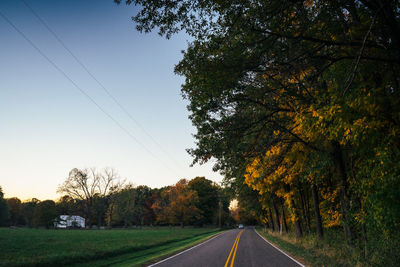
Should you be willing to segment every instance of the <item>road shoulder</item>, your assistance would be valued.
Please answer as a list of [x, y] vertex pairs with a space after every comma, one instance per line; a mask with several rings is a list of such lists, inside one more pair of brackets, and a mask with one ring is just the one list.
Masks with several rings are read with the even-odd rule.
[[267, 243], [289, 258], [298, 264], [303, 267], [310, 266], [310, 264], [303, 258], [299, 256], [285, 250], [280, 246], [271, 240], [270, 239], [268, 235], [266, 233], [259, 229], [254, 228], [254, 230], [258, 235], [261, 238]]

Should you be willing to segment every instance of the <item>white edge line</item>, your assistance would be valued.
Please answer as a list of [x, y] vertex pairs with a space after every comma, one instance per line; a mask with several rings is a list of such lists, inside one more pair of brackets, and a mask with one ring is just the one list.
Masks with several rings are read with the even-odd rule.
[[225, 233], [225, 231], [221, 233], [220, 233], [209, 239], [203, 242], [181, 252], [167, 258], [155, 263], [148, 266], [149, 267], [150, 267], [154, 266], [171, 259], [182, 254], [187, 252], [208, 242], [218, 237], [224, 233]]
[[303, 267], [307, 267], [301, 263], [293, 258], [293, 257], [290, 256], [282, 250], [270, 242], [265, 238], [261, 235], [260, 235], [256, 229], [254, 229], [257, 234], [266, 242], [282, 253], [298, 264]]

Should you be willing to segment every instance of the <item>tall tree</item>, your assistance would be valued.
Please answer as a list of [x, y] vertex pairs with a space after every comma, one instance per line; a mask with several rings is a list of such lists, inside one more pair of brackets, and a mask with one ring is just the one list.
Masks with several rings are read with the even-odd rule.
[[138, 225], [143, 225], [148, 218], [146, 218], [146, 214], [147, 214], [152, 211], [151, 210], [151, 204], [147, 202], [148, 199], [151, 195], [151, 188], [141, 185], [142, 186], [138, 186], [135, 188], [136, 194], [135, 199], [134, 220], [135, 224]]
[[196, 192], [198, 197], [198, 201], [197, 208], [201, 211], [203, 216], [202, 219], [196, 221], [196, 224], [201, 225], [208, 224], [212, 224], [218, 212], [220, 205], [219, 192], [220, 188], [213, 181], [209, 180], [204, 177], [196, 177], [188, 182], [189, 191], [190, 189]]
[[[63, 194], [65, 194], [75, 199], [82, 200], [85, 204], [85, 212], [89, 227], [91, 227], [93, 222], [92, 216], [93, 212], [93, 201], [95, 196], [97, 195], [103, 198], [109, 194], [119, 189], [123, 183], [115, 170], [111, 168], [107, 168], [100, 172], [93, 168], [91, 169], [83, 169], [81, 170], [74, 168], [70, 172], [68, 177], [63, 184], [59, 186], [57, 192]], [[104, 216], [107, 208], [106, 203], [102, 203], [97, 206], [101, 218]]]
[[13, 197], [6, 200], [9, 208], [10, 216], [10, 221], [11, 225], [16, 226], [22, 222], [21, 209], [21, 200], [15, 197]]
[[136, 190], [133, 186], [128, 184], [123, 188], [116, 192], [114, 196], [113, 195], [114, 201], [110, 205], [108, 209], [109, 217], [108, 215], [109, 225], [113, 224], [114, 225], [121, 225], [125, 227], [130, 226], [134, 223], [135, 216], [134, 212], [136, 207], [135, 202], [137, 194]]
[[45, 200], [43, 201], [38, 203], [35, 207], [33, 219], [33, 222], [36, 227], [44, 227], [49, 228], [53, 227], [57, 216], [56, 209], [56, 205], [54, 201], [52, 200]]
[[198, 196], [196, 191], [190, 189], [188, 185], [188, 181], [186, 179], [182, 179], [175, 184], [164, 191], [162, 195], [165, 195], [167, 199], [167, 203], [163, 203], [157, 202], [156, 206], [159, 211], [157, 220], [162, 222], [165, 221], [170, 224], [178, 224], [182, 227], [187, 224], [192, 223], [202, 218], [202, 213], [197, 207], [199, 200]]
[[34, 214], [36, 206], [41, 202], [38, 199], [34, 198], [30, 199], [32, 200], [24, 201], [21, 205], [21, 214], [24, 220], [25, 225], [29, 227], [33, 227], [34, 225]]

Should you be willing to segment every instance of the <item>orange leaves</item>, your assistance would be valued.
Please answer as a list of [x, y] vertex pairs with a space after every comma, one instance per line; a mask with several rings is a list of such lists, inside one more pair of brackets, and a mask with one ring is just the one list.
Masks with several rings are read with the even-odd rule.
[[305, 0], [304, 3], [304, 5], [309, 8], [310, 8], [314, 5], [314, 1], [312, 0]]
[[188, 181], [185, 179], [181, 179], [175, 186], [171, 186], [163, 192], [163, 197], [164, 201], [161, 200], [153, 205], [153, 210], [158, 211], [157, 216], [157, 221], [166, 223], [175, 224], [181, 224], [182, 226], [196, 219], [201, 218], [201, 212], [196, 206], [199, 200], [198, 197], [197, 192], [189, 189], [188, 185]]
[[279, 156], [282, 150], [282, 147], [277, 145], [276, 146], [272, 146], [266, 153], [266, 157], [268, 157]]

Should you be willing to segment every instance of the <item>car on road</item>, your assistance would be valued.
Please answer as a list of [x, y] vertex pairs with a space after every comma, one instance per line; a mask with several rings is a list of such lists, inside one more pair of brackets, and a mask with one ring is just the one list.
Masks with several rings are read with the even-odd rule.
[[238, 227], [238, 229], [244, 229], [244, 225], [243, 224], [239, 224]]

